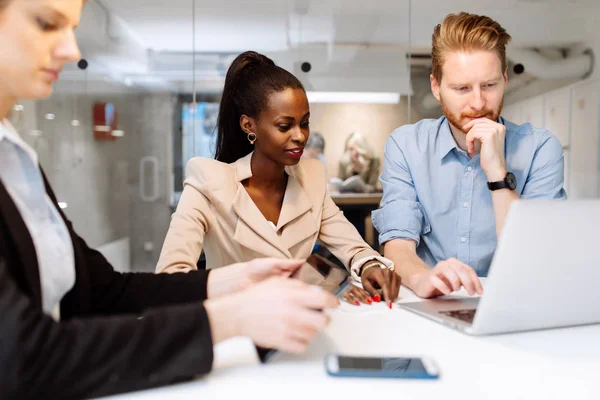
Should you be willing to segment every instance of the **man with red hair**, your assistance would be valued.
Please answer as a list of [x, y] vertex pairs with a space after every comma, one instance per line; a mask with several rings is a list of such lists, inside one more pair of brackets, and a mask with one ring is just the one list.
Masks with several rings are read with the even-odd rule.
[[562, 148], [556, 137], [546, 130], [533, 127], [530, 123], [516, 125], [501, 117], [504, 95], [507, 84], [506, 46], [512, 38], [499, 23], [488, 17], [464, 13], [448, 15], [441, 24], [435, 27], [432, 39], [432, 73], [430, 77], [432, 93], [441, 103], [444, 116], [436, 120], [425, 120], [396, 129], [386, 142], [384, 169], [380, 179], [384, 189], [380, 209], [373, 213], [373, 222], [380, 235], [380, 243], [385, 243], [385, 257], [393, 260], [403, 283], [421, 297], [444, 296], [464, 286], [469, 294], [482, 294], [479, 276], [486, 276], [510, 205], [514, 200], [535, 198], [552, 199], [566, 199], [564, 188], [564, 162]]

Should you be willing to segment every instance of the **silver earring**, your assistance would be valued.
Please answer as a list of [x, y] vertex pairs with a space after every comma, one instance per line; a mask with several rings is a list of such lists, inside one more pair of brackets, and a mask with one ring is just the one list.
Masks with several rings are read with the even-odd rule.
[[256, 134], [251, 132], [249, 134], [248, 132], [247, 138], [251, 145], [253, 145], [255, 142], [257, 138]]

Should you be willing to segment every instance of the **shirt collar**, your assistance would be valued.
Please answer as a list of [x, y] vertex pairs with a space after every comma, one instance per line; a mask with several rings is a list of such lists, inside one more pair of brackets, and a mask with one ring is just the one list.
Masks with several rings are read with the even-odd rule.
[[[449, 122], [446, 117], [442, 117], [438, 130], [438, 140], [437, 153], [440, 159], [445, 158], [454, 148], [458, 148], [457, 144], [452, 134], [450, 127]], [[506, 122], [503, 117], [499, 116], [498, 122], [506, 126]]]
[[34, 149], [29, 146], [21, 137], [17, 131], [14, 127], [7, 119], [3, 119], [5, 120], [0, 121], [0, 141], [5, 139], [11, 142], [15, 145], [21, 147], [31, 158], [36, 165], [38, 163], [38, 159], [37, 154]]
[[448, 120], [444, 117], [442, 117], [438, 130], [438, 138], [437, 153], [440, 159], [445, 158], [453, 149], [457, 147], [457, 144], [452, 134]]
[[8, 140], [12, 133], [11, 131], [13, 131], [8, 127], [11, 125], [9, 121], [7, 119], [3, 119], [5, 120], [0, 121], [0, 141], [6, 138], [7, 138]]

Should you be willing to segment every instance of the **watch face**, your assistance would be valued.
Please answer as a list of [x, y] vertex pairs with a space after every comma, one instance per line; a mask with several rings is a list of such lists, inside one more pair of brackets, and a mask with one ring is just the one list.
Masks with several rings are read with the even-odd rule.
[[505, 180], [508, 186], [511, 190], [515, 190], [516, 188], [516, 178], [514, 174], [509, 172], [507, 175]]

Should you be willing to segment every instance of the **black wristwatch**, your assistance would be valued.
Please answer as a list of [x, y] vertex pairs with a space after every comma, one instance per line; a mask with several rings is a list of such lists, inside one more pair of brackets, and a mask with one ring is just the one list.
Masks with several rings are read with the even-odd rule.
[[488, 187], [490, 191], [496, 191], [494, 190], [504, 189], [515, 190], [517, 182], [514, 174], [510, 172], [508, 172], [505, 177], [503, 181], [491, 182], [487, 182]]

